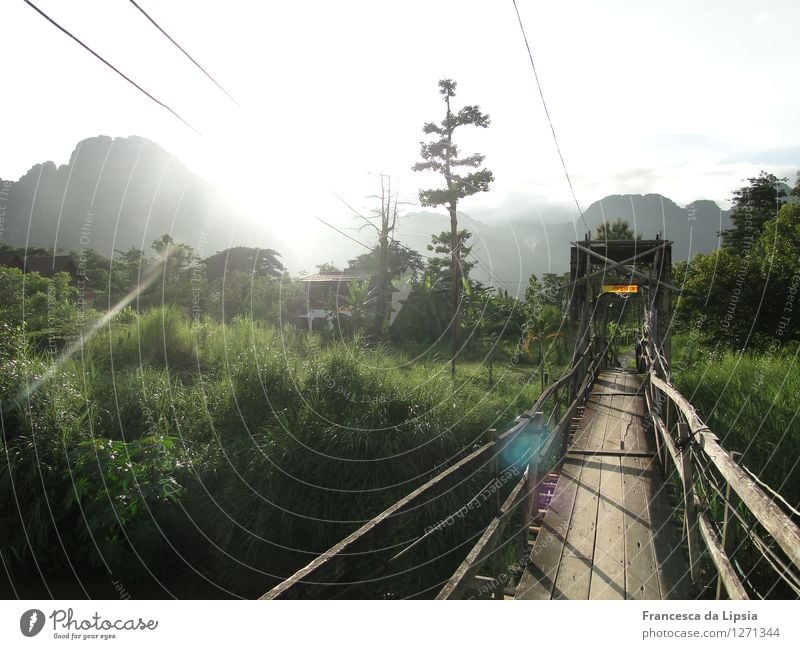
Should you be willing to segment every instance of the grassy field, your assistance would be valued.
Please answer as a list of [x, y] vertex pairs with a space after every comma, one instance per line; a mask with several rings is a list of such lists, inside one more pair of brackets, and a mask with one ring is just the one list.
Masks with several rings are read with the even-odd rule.
[[741, 452], [741, 462], [794, 504], [800, 500], [800, 435], [797, 418], [800, 411], [800, 361], [796, 344], [771, 354], [737, 354], [710, 350], [687, 336], [674, 336], [673, 341], [673, 379], [677, 387], [694, 405], [727, 450]]
[[[226, 326], [208, 321], [192, 324], [176, 310], [163, 308], [136, 315], [127, 311], [85, 344], [73, 358], [55, 366], [52, 357], [35, 353], [11, 330], [0, 347], [0, 391], [4, 437], [0, 470], [0, 546], [4, 563], [14, 569], [29, 569], [34, 563], [53, 580], [94, 571], [101, 575], [123, 575], [129, 589], [139, 581], [174, 585], [171, 592], [206, 593], [216, 597], [258, 595], [438, 471], [481, 438], [487, 427], [503, 428], [539, 394], [537, 369], [496, 362], [490, 386], [486, 364], [477, 356], [460, 365], [456, 381], [451, 381], [446, 357], [435, 350], [394, 350], [385, 346], [366, 346], [360, 341], [323, 343], [318, 337], [266, 328], [244, 317]], [[449, 550], [458, 534], [470, 533], [469, 520], [432, 540], [412, 561]], [[473, 484], [441, 496], [427, 514], [436, 521], [461, 505]], [[409, 576], [402, 585], [411, 594], [425, 585]], [[448, 571], [457, 554], [441, 564]]]

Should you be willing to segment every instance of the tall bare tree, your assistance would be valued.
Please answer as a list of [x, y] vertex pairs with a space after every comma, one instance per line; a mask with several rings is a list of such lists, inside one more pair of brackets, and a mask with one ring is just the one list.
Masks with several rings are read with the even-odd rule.
[[392, 191], [392, 176], [380, 173], [378, 177], [380, 182], [380, 195], [374, 195], [369, 198], [379, 201], [379, 207], [373, 209], [371, 216], [365, 216], [351, 207], [352, 211], [365, 222], [365, 226], [370, 226], [376, 231], [378, 238], [377, 254], [378, 260], [378, 270], [376, 286], [375, 306], [376, 314], [375, 325], [376, 333], [380, 336], [385, 336], [388, 327], [391, 302], [389, 268], [389, 260], [390, 246], [394, 240], [394, 232], [397, 222], [399, 206], [403, 204], [399, 201], [397, 192]]
[[[446, 206], [450, 215], [451, 231], [451, 276], [452, 280], [451, 297], [451, 374], [455, 375], [460, 323], [461, 282], [457, 207], [459, 199], [487, 190], [494, 178], [491, 171], [480, 167], [486, 157], [478, 153], [459, 158], [459, 150], [453, 139], [455, 130], [460, 126], [471, 125], [486, 128], [490, 123], [490, 117], [481, 112], [479, 106], [466, 105], [456, 112], [452, 111], [451, 100], [455, 96], [456, 82], [450, 79], [443, 79], [438, 82], [440, 92], [445, 102], [446, 110], [444, 119], [439, 123], [430, 122], [423, 125], [423, 132], [427, 135], [436, 135], [437, 139], [420, 143], [420, 153], [422, 160], [413, 166], [414, 171], [432, 170], [444, 177], [445, 188], [419, 190], [420, 203], [424, 207]], [[464, 175], [459, 174], [454, 170], [461, 167], [477, 169]]]

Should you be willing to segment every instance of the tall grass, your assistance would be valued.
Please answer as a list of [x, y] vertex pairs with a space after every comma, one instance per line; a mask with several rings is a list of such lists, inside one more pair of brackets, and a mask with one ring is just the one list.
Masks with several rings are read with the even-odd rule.
[[725, 448], [742, 454], [740, 461], [793, 503], [800, 501], [800, 426], [797, 418], [800, 411], [800, 360], [797, 346], [786, 347], [772, 354], [737, 354], [710, 350], [688, 337], [676, 336], [673, 341], [673, 378], [678, 388], [694, 405]]
[[[501, 373], [491, 389], [481, 366], [467, 368], [452, 383], [445, 364], [414, 362], [407, 355], [387, 348], [367, 348], [359, 341], [325, 343], [315, 336], [271, 329], [244, 317], [227, 324], [191, 322], [175, 309], [165, 308], [120, 317], [87, 343], [78, 355], [62, 363], [53, 376], [31, 392], [27, 389], [46, 373], [50, 360], [20, 346], [0, 352], [3, 438], [0, 471], [0, 542], [5, 560], [24, 564], [36, 559], [44, 569], [54, 570], [68, 558], [79, 570], [88, 566], [134, 579], [203, 580], [217, 585], [216, 594], [258, 595], [470, 449], [488, 427], [501, 427], [530, 404], [538, 392], [525, 372]], [[463, 497], [477, 486], [474, 481], [442, 496], [424, 513], [414, 513], [392, 542], [406, 541], [463, 504]], [[436, 556], [447, 570], [462, 556], [451, 552], [459, 534], [471, 532], [473, 522], [465, 519], [408, 557], [411, 567]], [[413, 594], [438, 576], [435, 570], [414, 570], [391, 587], [396, 594]]]

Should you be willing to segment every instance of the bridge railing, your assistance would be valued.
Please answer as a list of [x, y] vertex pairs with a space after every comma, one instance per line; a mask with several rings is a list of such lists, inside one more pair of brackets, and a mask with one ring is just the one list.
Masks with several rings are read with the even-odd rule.
[[[604, 360], [598, 341], [593, 338], [581, 354], [573, 360], [572, 367], [542, 393], [531, 409], [517, 419], [529, 420], [529, 439], [524, 442], [530, 450], [524, 475], [514, 486], [502, 504], [497, 500], [495, 515], [467, 556], [438, 594], [436, 599], [461, 599], [480, 572], [488, 575], [488, 586], [495, 599], [503, 599], [504, 586], [508, 581], [506, 561], [502, 553], [507, 543], [502, 543], [504, 531], [521, 508], [517, 529], [510, 534], [511, 546], [515, 548], [518, 565], [524, 567], [528, 553], [528, 539], [530, 522], [535, 515], [535, 493], [548, 471], [564, 457], [571, 427], [579, 409], [584, 403], [598, 371], [602, 368]], [[561, 407], [563, 403], [566, 407], [562, 414]], [[579, 387], [574, 387], [577, 378]], [[552, 407], [546, 409], [548, 402]]]
[[[488, 430], [486, 441], [452, 465], [387, 508], [344, 539], [263, 595], [261, 599], [321, 597], [342, 597], [352, 592], [353, 584], [380, 578], [381, 573], [390, 573], [411, 550], [428, 541], [448, 519], [426, 529], [425, 533], [400, 549], [394, 548], [387, 552], [383, 546], [402, 523], [404, 515], [421, 511], [445, 493], [462, 485], [481, 472], [488, 473], [489, 481], [472, 499], [470, 503], [482, 496], [493, 509], [491, 520], [466, 558], [436, 597], [446, 599], [461, 597], [490, 557], [493, 563], [495, 596], [502, 598], [501, 580], [497, 579], [503, 567], [499, 560], [500, 541], [512, 518], [521, 520], [519, 528], [513, 535], [523, 553], [527, 547], [527, 533], [533, 506], [533, 494], [553, 458], [562, 456], [570, 424], [586, 395], [601, 362], [593, 338], [574, 359], [569, 369], [556, 381], [545, 389], [530, 409], [519, 416], [511, 429], [501, 434]], [[370, 573], [364, 576], [365, 555], [382, 556]], [[511, 487], [503, 501], [500, 494], [507, 491], [508, 477], [521, 476]], [[466, 505], [450, 516], [465, 510]]]
[[797, 511], [737, 461], [735, 453], [728, 452], [698, 414], [694, 407], [671, 383], [668, 364], [651, 339], [646, 321], [639, 347], [639, 367], [648, 373], [645, 388], [647, 407], [646, 418], [653, 428], [659, 458], [665, 478], [678, 485], [682, 496], [683, 535], [688, 550], [691, 580], [698, 589], [705, 590], [716, 585], [716, 597], [734, 599], [795, 597], [800, 596], [800, 534]]

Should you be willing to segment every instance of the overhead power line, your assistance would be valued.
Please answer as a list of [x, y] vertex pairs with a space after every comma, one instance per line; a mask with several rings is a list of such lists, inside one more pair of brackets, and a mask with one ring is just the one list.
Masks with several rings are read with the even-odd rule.
[[[365, 221], [368, 219], [338, 194], [335, 191], [331, 190], [334, 196], [356, 215]], [[430, 259], [435, 258], [428, 255], [426, 255], [403, 244], [393, 237], [392, 236], [391, 242], [408, 251], [416, 254], [423, 258]], [[325, 223], [331, 227], [329, 224]], [[358, 242], [364, 244], [362, 242]]]
[[158, 99], [122, 72], [94, 50], [48, 15], [33, 3], [29, 0], [22, 0], [49, 22], [80, 45], [126, 81], [137, 89], [151, 100], [169, 112], [200, 136], [200, 132], [196, 129], [180, 115], [168, 105]]
[[374, 249], [368, 245], [344, 232], [335, 226], [329, 223], [318, 217], [313, 217], [318, 221], [342, 235], [354, 242], [362, 246], [371, 252]]
[[544, 96], [532, 54], [532, 51], [528, 41], [517, 4], [516, 0], [512, 0], [529, 58], [540, 97], [551, 131], [564, 173], [569, 186], [570, 192], [574, 201], [580, 217], [589, 233], [592, 233], [586, 222], [574, 190], [571, 178], [568, 172], [555, 130]]
[[132, 5], [147, 18], [147, 19], [154, 26], [198, 68], [209, 79], [235, 104], [239, 107], [239, 104], [221, 84], [199, 63], [180, 45], [171, 37], [169, 33], [164, 29], [134, 0], [128, 0]]

